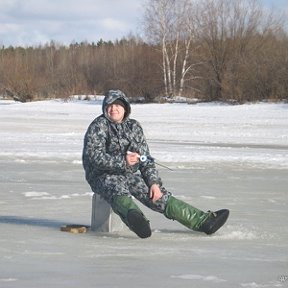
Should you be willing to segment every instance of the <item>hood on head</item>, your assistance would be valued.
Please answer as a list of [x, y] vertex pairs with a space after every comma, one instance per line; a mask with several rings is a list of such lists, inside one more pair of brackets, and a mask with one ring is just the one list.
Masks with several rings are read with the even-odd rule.
[[107, 106], [111, 104], [117, 100], [119, 100], [123, 102], [125, 106], [125, 110], [124, 119], [125, 119], [130, 115], [131, 111], [131, 107], [128, 99], [126, 95], [120, 90], [110, 90], [105, 93], [105, 97], [102, 104], [102, 111], [106, 118], [108, 118], [107, 115]]

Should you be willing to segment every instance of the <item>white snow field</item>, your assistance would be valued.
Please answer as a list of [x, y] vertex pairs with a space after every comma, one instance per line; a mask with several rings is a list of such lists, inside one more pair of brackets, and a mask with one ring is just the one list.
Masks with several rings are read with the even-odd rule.
[[150, 145], [151, 153], [159, 163], [169, 166], [173, 171], [158, 166], [165, 186], [178, 197], [203, 210], [230, 209], [231, 213], [226, 225], [213, 235], [209, 236], [188, 230], [183, 226], [139, 205], [150, 220], [153, 231], [152, 237], [142, 240], [128, 230], [111, 233], [92, 233], [74, 234], [60, 231], [60, 226], [68, 224], [79, 224], [90, 225], [92, 193], [85, 180], [81, 160], [83, 137], [90, 122], [101, 113], [101, 98], [91, 101], [74, 101], [66, 102], [55, 100], [22, 104], [0, 100], [0, 230], [0, 287], [39, 288], [137, 287], [190, 288], [197, 287], [236, 288], [288, 287], [288, 176], [288, 105], [264, 103], [233, 106], [214, 103], [193, 105], [181, 104], [156, 104], [132, 105], [132, 116], [141, 122]]

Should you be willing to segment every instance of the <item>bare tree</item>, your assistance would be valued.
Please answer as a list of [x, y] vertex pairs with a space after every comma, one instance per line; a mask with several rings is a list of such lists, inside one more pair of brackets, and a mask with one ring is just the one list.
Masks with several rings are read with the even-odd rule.
[[189, 12], [192, 11], [191, 6], [191, 1], [187, 0], [151, 0], [147, 2], [144, 19], [144, 24], [146, 35], [150, 42], [161, 47], [162, 59], [162, 70], [164, 87], [166, 96], [174, 97], [174, 96], [182, 94], [184, 88], [185, 78], [188, 72], [192, 67], [189, 63], [190, 52], [193, 36], [191, 29], [192, 25], [189, 26], [188, 20], [192, 18], [189, 17]]
[[[213, 76], [210, 82], [211, 87], [210, 92], [210, 100], [223, 99], [228, 92], [233, 98], [233, 93], [237, 93], [237, 83], [239, 79], [239, 67], [247, 55], [251, 53], [257, 53], [257, 50], [264, 44], [260, 40], [264, 38], [265, 33], [272, 28], [273, 24], [268, 17], [264, 17], [263, 11], [256, 0], [206, 0], [200, 2], [200, 12], [197, 19], [198, 23], [198, 35], [202, 48], [205, 53], [207, 66]], [[258, 41], [254, 41], [257, 36]]]

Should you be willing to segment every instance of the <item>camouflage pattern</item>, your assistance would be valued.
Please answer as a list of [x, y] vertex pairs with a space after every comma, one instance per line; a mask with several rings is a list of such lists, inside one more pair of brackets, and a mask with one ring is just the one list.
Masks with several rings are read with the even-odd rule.
[[[150, 156], [150, 151], [141, 126], [136, 120], [129, 118], [131, 107], [127, 98], [123, 92], [119, 90], [109, 90], [103, 101], [102, 110], [103, 114], [97, 117], [89, 126], [85, 135], [83, 153], [82, 158], [87, 182], [90, 184], [92, 191], [101, 195], [107, 202], [111, 203], [114, 195], [122, 196], [125, 195], [133, 196], [147, 206], [156, 211], [163, 213], [168, 199], [171, 194], [162, 186], [162, 182], [157, 170], [153, 161], [141, 162], [129, 167], [126, 166], [125, 156], [128, 151], [136, 152], [142, 155]], [[115, 123], [109, 120], [107, 113], [107, 107], [118, 99], [122, 100], [126, 105], [124, 118], [121, 123]], [[149, 198], [149, 187], [153, 184], [158, 184], [161, 188], [163, 194], [162, 198], [153, 203]]]

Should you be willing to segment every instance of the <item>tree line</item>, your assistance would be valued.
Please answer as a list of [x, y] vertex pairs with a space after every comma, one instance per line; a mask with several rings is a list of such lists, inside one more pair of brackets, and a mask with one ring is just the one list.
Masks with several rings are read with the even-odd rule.
[[8, 96], [22, 102], [79, 95], [101, 94], [108, 89], [118, 88], [126, 92], [133, 101], [140, 97], [147, 102], [155, 101], [160, 95], [172, 100], [177, 96], [183, 96], [201, 101], [225, 101], [241, 103], [248, 101], [271, 101], [288, 100], [288, 38], [284, 19], [278, 15], [269, 14], [254, 0], [151, 0], [146, 3], [142, 29], [145, 36], [129, 35], [113, 42], [107, 41], [73, 43], [66, 45], [52, 41], [42, 45], [27, 47], [1, 47], [0, 52], [0, 94]]

